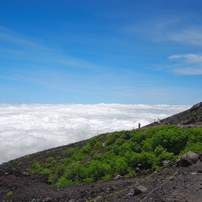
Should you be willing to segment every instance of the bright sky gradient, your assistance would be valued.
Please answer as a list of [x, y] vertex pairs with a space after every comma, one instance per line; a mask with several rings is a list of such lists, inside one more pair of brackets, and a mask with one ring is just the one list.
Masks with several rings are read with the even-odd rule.
[[8, 103], [12, 104], [21, 103], [50, 103], [54, 104], [63, 103], [81, 103], [85, 104], [106, 103], [140, 104], [179, 104], [192, 105], [202, 101], [202, 1], [196, 0], [106, 0], [97, 1], [93, 0], [20, 0], [16, 1], [10, 0], [0, 0], [0, 103]]

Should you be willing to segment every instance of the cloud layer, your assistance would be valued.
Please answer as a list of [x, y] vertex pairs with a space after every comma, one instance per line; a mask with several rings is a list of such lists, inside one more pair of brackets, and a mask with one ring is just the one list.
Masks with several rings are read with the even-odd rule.
[[0, 104], [0, 163], [5, 162], [18, 157], [46, 149], [90, 138], [98, 134], [107, 132], [137, 128], [139, 122], [142, 126], [152, 122], [155, 120], [164, 118], [187, 109], [191, 106], [184, 105], [139, 105], [105, 104], [83, 105], [85, 104], [68, 104], [64, 105], [27, 104], [18, 105]]

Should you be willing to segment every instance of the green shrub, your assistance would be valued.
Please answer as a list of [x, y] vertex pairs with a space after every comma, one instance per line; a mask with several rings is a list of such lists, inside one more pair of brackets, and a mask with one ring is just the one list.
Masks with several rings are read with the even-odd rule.
[[165, 150], [161, 145], [159, 145], [155, 148], [154, 153], [156, 156], [157, 157], [162, 154]]
[[12, 191], [10, 191], [7, 193], [7, 197], [12, 197], [13, 194]]
[[88, 176], [94, 180], [95, 181], [101, 180], [103, 176], [104, 178], [105, 174], [106, 176], [107, 170], [104, 164], [103, 165], [100, 161], [94, 160], [93, 159], [90, 163], [89, 165], [88, 163]]
[[63, 164], [60, 164], [56, 165], [55, 171], [58, 177], [62, 177], [60, 176], [64, 175], [65, 169], [65, 165]]
[[69, 158], [75, 153], [75, 149], [70, 147], [71, 148], [69, 148], [63, 152], [63, 156], [64, 155], [68, 158]]
[[58, 181], [56, 184], [58, 186], [66, 186], [74, 184], [75, 183], [71, 181], [73, 180], [66, 179], [63, 175]]
[[129, 142], [130, 144], [131, 150], [134, 152], [140, 153], [142, 149], [140, 144], [139, 144], [136, 142], [134, 142], [130, 140]]
[[38, 161], [34, 161], [32, 165], [32, 167], [31, 172], [34, 173], [40, 173], [42, 169], [40, 163]]
[[120, 134], [120, 132], [114, 132], [110, 133], [107, 135], [106, 142], [105, 141], [106, 146], [108, 146], [114, 144], [117, 139], [119, 138]]
[[133, 152], [126, 152], [124, 155], [125, 160], [129, 167], [133, 169], [138, 165], [139, 162], [140, 164], [140, 154]]
[[120, 134], [121, 132], [121, 136], [120, 137], [124, 140], [129, 140], [131, 137], [131, 132], [129, 131], [121, 131]]
[[139, 163], [141, 163], [144, 169], [148, 169], [152, 168], [153, 165], [155, 165], [155, 157], [153, 153], [146, 152], [142, 152], [139, 156]]
[[46, 159], [46, 163], [45, 167], [49, 168], [54, 167], [57, 162], [53, 157], [50, 157]]
[[182, 154], [188, 151], [198, 152], [202, 152], [202, 142], [197, 142], [195, 143], [188, 143], [185, 148], [181, 153]]
[[[202, 128], [191, 128], [181, 129], [173, 125], [168, 126], [157, 126], [146, 129], [140, 129], [129, 131], [125, 131], [113, 132], [106, 135], [99, 135], [90, 139], [82, 148], [77, 147], [73, 144], [66, 150], [63, 153], [64, 158], [59, 160], [52, 157], [46, 159], [45, 164], [42, 158], [40, 162], [34, 161], [30, 170], [33, 173], [48, 174], [48, 179], [53, 185], [62, 186], [85, 182], [91, 182], [110, 179], [119, 174], [126, 177], [132, 177], [136, 174], [134, 170], [140, 163], [146, 173], [151, 168], [156, 168], [162, 165], [162, 161], [168, 159], [175, 159], [180, 153], [182, 154], [189, 150], [196, 151], [202, 151]], [[104, 141], [104, 137], [106, 137], [104, 148], [102, 145], [102, 141]]]
[[91, 147], [89, 143], [85, 145], [85, 147], [84, 145], [80, 151], [80, 153], [85, 154], [87, 154], [91, 152]]
[[101, 178], [102, 181], [106, 181], [112, 179], [112, 176], [110, 174], [106, 174], [105, 176]]
[[83, 182], [89, 183], [94, 182], [94, 178], [92, 178], [88, 177], [84, 179]]
[[127, 174], [128, 172], [128, 166], [127, 162], [126, 162], [124, 157], [120, 157], [118, 158], [117, 158], [112, 161], [110, 165], [112, 173], [115, 175], [117, 175], [118, 174], [123, 176]]
[[74, 161], [70, 158], [64, 158], [62, 161], [63, 164], [66, 165], [67, 165], [73, 162]]
[[103, 137], [102, 133], [101, 135], [98, 135], [94, 137], [90, 138], [89, 143], [91, 147], [95, 147], [93, 146], [98, 142], [100, 142]]
[[113, 148], [113, 152], [115, 155], [119, 155], [120, 151], [120, 147], [119, 146], [115, 144]]
[[142, 141], [142, 150], [146, 152], [151, 152], [152, 150], [152, 142], [151, 138], [146, 138], [146, 139]]
[[162, 129], [157, 132], [159, 133], [154, 134], [152, 138], [151, 137], [151, 141], [153, 152], [157, 146], [160, 145], [164, 148], [169, 152], [173, 152], [176, 156], [177, 155], [179, 154], [181, 150], [183, 150], [187, 143], [188, 137], [186, 133], [182, 133], [184, 132], [176, 126], [165, 126], [163, 127], [159, 127]]
[[94, 149], [99, 150], [102, 148], [102, 143], [100, 142], [96, 142], [94, 146]]
[[43, 174], [51, 174], [52, 172], [52, 170], [48, 168], [43, 168], [45, 169], [42, 169], [40, 173]]
[[93, 157], [94, 160], [102, 160], [103, 159], [103, 155], [99, 153], [95, 153]]
[[[155, 150], [154, 153], [156, 157], [156, 166], [161, 166], [164, 159], [165, 160], [169, 160], [174, 158], [174, 153], [170, 152], [167, 152], [166, 149], [165, 149], [160, 145], [158, 145]], [[154, 165], [153, 166], [154, 168]]]

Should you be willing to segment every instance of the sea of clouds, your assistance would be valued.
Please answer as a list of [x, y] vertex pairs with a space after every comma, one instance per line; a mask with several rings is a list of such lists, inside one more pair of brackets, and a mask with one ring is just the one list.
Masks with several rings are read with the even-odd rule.
[[138, 122], [143, 126], [153, 122], [153, 121], [167, 117], [190, 108], [188, 105], [145, 105], [139, 104], [135, 105], [125, 104], [50, 104], [24, 104], [18, 105], [0, 104], [0, 164], [25, 155], [46, 149], [86, 139], [102, 133], [123, 130], [130, 130], [138, 127]]

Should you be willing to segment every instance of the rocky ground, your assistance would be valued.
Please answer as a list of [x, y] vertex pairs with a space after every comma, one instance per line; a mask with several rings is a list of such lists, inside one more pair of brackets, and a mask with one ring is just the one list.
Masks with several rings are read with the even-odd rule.
[[3, 166], [0, 167], [0, 202], [62, 202], [105, 201], [121, 201], [137, 201], [165, 202], [169, 201], [182, 202], [202, 202], [202, 162], [199, 160], [196, 164], [186, 167], [178, 167], [174, 164], [171, 164], [154, 172], [147, 174], [140, 173], [135, 178], [127, 179], [121, 178], [112, 180], [105, 182], [101, 182], [85, 184], [81, 184], [72, 186], [50, 188], [50, 186], [47, 182], [47, 177], [39, 175], [31, 175], [25, 171], [13, 167]]

